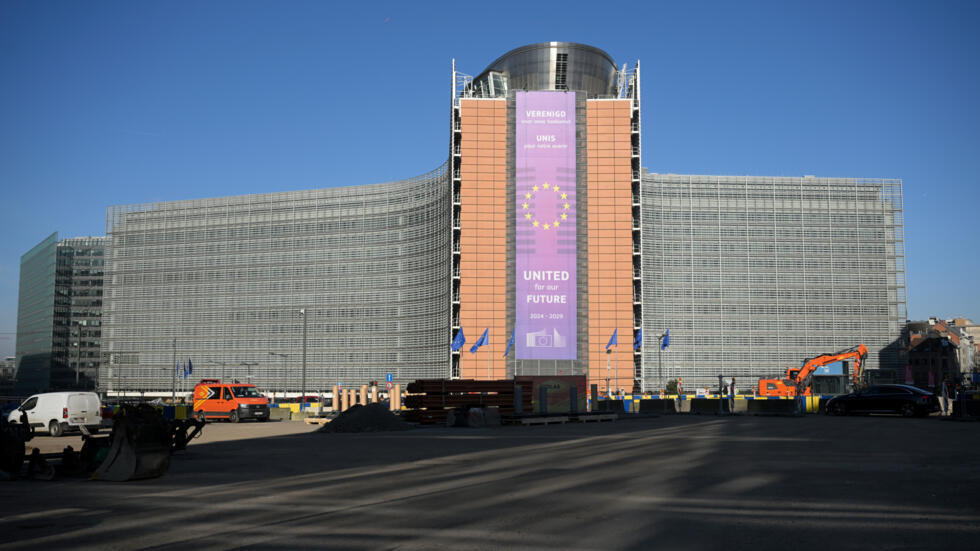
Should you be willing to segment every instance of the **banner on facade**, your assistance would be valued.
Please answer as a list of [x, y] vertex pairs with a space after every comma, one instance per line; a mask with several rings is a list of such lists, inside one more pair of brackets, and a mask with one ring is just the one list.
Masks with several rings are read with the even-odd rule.
[[516, 93], [515, 133], [516, 239], [515, 309], [517, 354], [519, 359], [576, 359], [577, 342], [576, 271], [577, 245], [576, 218], [576, 149], [575, 92], [528, 91]]

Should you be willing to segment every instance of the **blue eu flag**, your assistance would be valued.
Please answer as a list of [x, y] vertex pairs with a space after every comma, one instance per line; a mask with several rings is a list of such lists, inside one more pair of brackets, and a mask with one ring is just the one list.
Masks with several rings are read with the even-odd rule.
[[667, 329], [664, 334], [661, 344], [661, 350], [664, 350], [668, 348], [670, 343], [669, 333], [669, 329]]
[[617, 337], [618, 328], [613, 330], [614, 331], [609, 341], [606, 346], [607, 351], [611, 346], [618, 344]]
[[451, 350], [454, 351], [460, 350], [466, 342], [462, 327], [457, 333], [453, 340], [451, 344]]
[[482, 335], [470, 350], [471, 353], [475, 353], [479, 347], [483, 345], [488, 344], [488, 328], [486, 328]]
[[514, 345], [515, 341], [515, 335], [516, 329], [512, 331], [512, 334], [508, 343], [506, 349], [504, 356], [508, 356], [510, 350], [513, 345]]
[[634, 343], [634, 350], [639, 350], [642, 346], [642, 328], [640, 328], [637, 332]]

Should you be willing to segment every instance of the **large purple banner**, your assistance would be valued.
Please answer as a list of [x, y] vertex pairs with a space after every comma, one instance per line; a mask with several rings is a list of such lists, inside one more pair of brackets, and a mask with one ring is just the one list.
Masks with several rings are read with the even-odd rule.
[[516, 322], [515, 339], [518, 359], [576, 359], [577, 342], [576, 271], [576, 149], [575, 96], [573, 92], [520, 92], [516, 94], [515, 140], [516, 180]]

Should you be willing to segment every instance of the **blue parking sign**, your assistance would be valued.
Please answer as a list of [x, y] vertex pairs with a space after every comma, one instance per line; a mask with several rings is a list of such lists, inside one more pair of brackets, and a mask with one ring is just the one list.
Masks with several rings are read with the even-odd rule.
[[393, 382], [393, 374], [391, 373], [387, 373], [386, 376], [386, 382]]

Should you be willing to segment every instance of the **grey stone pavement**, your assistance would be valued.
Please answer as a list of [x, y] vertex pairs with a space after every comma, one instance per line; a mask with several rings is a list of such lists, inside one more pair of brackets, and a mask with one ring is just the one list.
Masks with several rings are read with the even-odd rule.
[[401, 433], [323, 434], [297, 422], [254, 424], [208, 424], [204, 437], [174, 456], [170, 471], [159, 479], [122, 483], [70, 479], [0, 483], [0, 549], [541, 549], [980, 549], [980, 423], [889, 417], [726, 417], [681, 415], [603, 423], [471, 429], [425, 428]]

